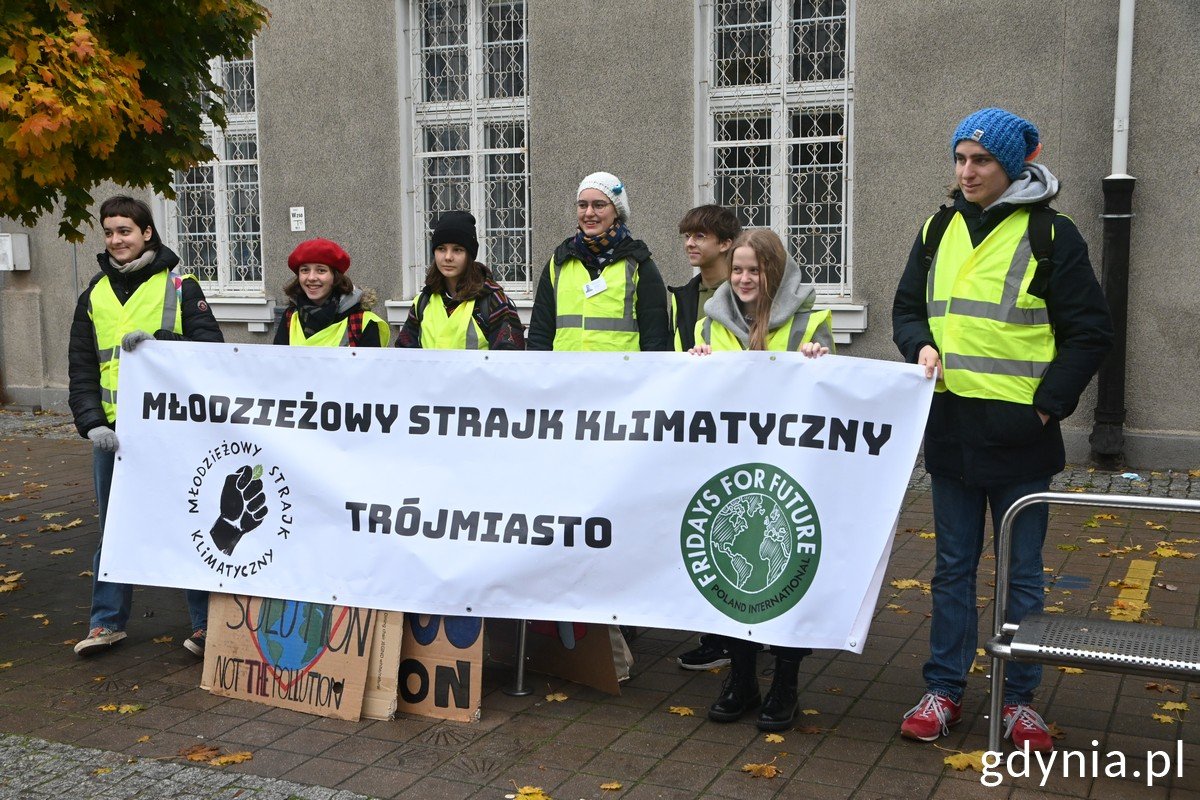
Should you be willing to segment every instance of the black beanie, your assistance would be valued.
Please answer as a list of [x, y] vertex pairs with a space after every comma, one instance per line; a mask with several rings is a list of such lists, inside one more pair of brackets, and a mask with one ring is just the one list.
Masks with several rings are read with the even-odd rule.
[[476, 234], [476, 221], [471, 213], [464, 211], [451, 211], [442, 215], [437, 221], [434, 227], [431, 239], [431, 253], [441, 244], [456, 244], [465, 248], [471, 261], [475, 261], [479, 249], [479, 245]]

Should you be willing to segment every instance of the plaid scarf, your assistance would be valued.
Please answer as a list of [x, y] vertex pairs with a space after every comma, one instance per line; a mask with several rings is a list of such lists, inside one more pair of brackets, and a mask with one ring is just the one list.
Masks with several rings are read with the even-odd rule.
[[589, 269], [599, 269], [614, 261], [613, 252], [619, 244], [630, 237], [630, 232], [624, 223], [618, 219], [614, 225], [604, 232], [594, 237], [587, 236], [581, 229], [577, 230], [574, 239], [574, 246], [581, 259]]

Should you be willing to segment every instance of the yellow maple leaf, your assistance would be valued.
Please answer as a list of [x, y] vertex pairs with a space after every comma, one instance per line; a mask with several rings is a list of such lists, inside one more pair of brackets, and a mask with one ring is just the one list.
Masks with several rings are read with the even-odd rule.
[[1103, 538], [1090, 538], [1085, 541], [1090, 544], [1106, 544], [1107, 540]]
[[769, 743], [781, 743], [785, 741], [784, 736], [774, 733], [770, 733], [765, 735], [764, 740]]
[[1083, 669], [1079, 668], [1063, 666], [1059, 666], [1057, 669], [1065, 674], [1070, 674], [1075, 675], [1084, 673]]
[[1178, 538], [1173, 541], [1177, 544], [1193, 544], [1200, 543], [1200, 539], [1184, 538]]
[[0, 669], [7, 669], [13, 667], [13, 662], [11, 661], [0, 663]]
[[1117, 520], [1118, 518], [1117, 514], [1107, 513], [1101, 513], [1093, 516], [1093, 519], [1100, 520]]
[[1156, 714], [1151, 715], [1153, 719], [1163, 724], [1173, 724], [1178, 721], [1175, 717], [1165, 714]]
[[20, 494], [14, 493], [4, 494], [0, 495], [0, 502], [8, 502], [17, 498], [20, 497]]
[[1167, 558], [1180, 555], [1180, 551], [1170, 546], [1159, 546], [1153, 551], [1153, 555], [1157, 555], [1163, 558]]
[[973, 769], [982, 773], [983, 767], [982, 760], [985, 751], [981, 750], [968, 752], [956, 752], [951, 755], [946, 756], [943, 760], [944, 764], [951, 767], [956, 770], [961, 771], [967, 769]]
[[609, 781], [611, 782], [602, 783], [599, 788], [603, 790], [610, 791], [614, 791], [622, 789], [623, 785], [617, 781]]
[[169, 635], [165, 635], [163, 636], [157, 637], [152, 640], [154, 643], [163, 644], [170, 643], [174, 641], [173, 636]]
[[987, 667], [983, 664], [977, 662], [973, 662], [969, 668], [969, 674], [982, 674], [987, 672]]
[[145, 743], [150, 741], [151, 737], [148, 735], [144, 735], [135, 740], [135, 743]]
[[0, 584], [9, 584], [14, 583], [23, 577], [23, 572], [17, 572], [15, 573], [10, 573], [4, 576], [0, 576]]
[[565, 702], [569, 697], [564, 693], [558, 692], [545, 695], [546, 701], [553, 702]]
[[809, 708], [810, 709], [803, 709], [801, 712], [802, 715], [819, 715], [820, 712], [818, 710]]
[[915, 579], [894, 579], [889, 583], [892, 587], [903, 590], [908, 589], [919, 589], [926, 594], [930, 591], [930, 585]]
[[92, 770], [91, 774], [98, 776], [108, 774], [112, 772], [112, 768], [106, 767], [100, 767]]
[[118, 711], [118, 707], [116, 704], [108, 703], [97, 707], [100, 711], [108, 713], [114, 712]]
[[56, 512], [47, 512], [40, 515], [43, 520], [48, 520], [56, 518], [61, 516], [65, 516], [66, 512], [58, 511]]
[[219, 756], [208, 761], [208, 764], [215, 766], [224, 766], [230, 764], [242, 763], [253, 759], [253, 753], [246, 751], [240, 751]]
[[922, 532], [918, 534], [918, 538], [927, 539], [936, 539], [936, 534], [932, 532]]
[[540, 787], [528, 786], [518, 788], [515, 797], [524, 800], [552, 800]]
[[1064, 613], [1064, 608], [1057, 606], [1048, 606], [1043, 609], [1044, 613]]
[[678, 715], [683, 717], [696, 715], [693, 708], [685, 706], [670, 706], [667, 713]]
[[753, 777], [772, 779], [778, 776], [780, 771], [774, 764], [774, 758], [772, 761], [764, 764], [748, 763], [742, 766], [741, 771], [748, 773]]
[[1149, 682], [1144, 685], [1147, 690], [1157, 691], [1161, 693], [1168, 692], [1176, 694], [1179, 694], [1179, 689], [1171, 684], [1162, 684], [1155, 682]]
[[1098, 528], [1099, 524], [1096, 520], [1092, 519], [1084, 522], [1082, 527], [1093, 528]]
[[887, 604], [886, 608], [893, 611], [898, 614], [907, 614], [912, 612], [910, 610], [902, 606], [895, 604]]
[[132, 714], [144, 710], [145, 706], [138, 704], [122, 704], [116, 710], [121, 714]]
[[1190, 710], [1187, 702], [1166, 702], [1159, 705], [1165, 711], [1183, 711], [1185, 712]]
[[54, 556], [65, 555], [71, 554], [75, 552], [74, 548], [64, 548], [56, 550], [50, 551], [50, 555]]
[[1153, 530], [1158, 531], [1167, 530], [1166, 526], [1162, 524], [1157, 523], [1148, 520], [1145, 522], [1145, 526]]
[[211, 745], [203, 744], [197, 744], [179, 751], [178, 755], [189, 761], [196, 762], [208, 761], [219, 756], [220, 752], [219, 748]]
[[94, 572], [91, 570], [85, 570], [78, 573], [78, 577], [94, 577]]
[[5, 522], [12, 523], [17, 523], [25, 521], [27, 519], [26, 515], [19, 515], [9, 518], [5, 518]]

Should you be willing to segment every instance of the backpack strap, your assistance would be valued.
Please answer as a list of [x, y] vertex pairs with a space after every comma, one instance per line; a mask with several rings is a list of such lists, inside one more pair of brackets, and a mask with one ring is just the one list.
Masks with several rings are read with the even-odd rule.
[[1033, 296], [1044, 299], [1048, 289], [1049, 278], [1053, 268], [1053, 222], [1057, 215], [1057, 211], [1045, 203], [1031, 206], [1028, 228], [1028, 234], [1031, 251], [1037, 263], [1028, 291]]
[[926, 229], [922, 250], [922, 262], [926, 274], [930, 270], [938, 248], [945, 232], [951, 220], [956, 212], [952, 205], [943, 204], [931, 218]]

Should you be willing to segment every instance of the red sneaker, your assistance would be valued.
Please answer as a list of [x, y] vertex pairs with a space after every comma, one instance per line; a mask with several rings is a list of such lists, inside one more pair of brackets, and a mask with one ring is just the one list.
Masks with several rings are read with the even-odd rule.
[[1003, 708], [1004, 738], [1011, 738], [1014, 747], [1019, 750], [1028, 749], [1035, 752], [1051, 752], [1054, 748], [1053, 739], [1046, 724], [1041, 716], [1028, 705], [1020, 704], [1006, 704]]
[[921, 741], [932, 741], [949, 733], [949, 727], [958, 723], [961, 719], [961, 705], [948, 698], [928, 691], [922, 698], [920, 702], [906, 713], [901, 728], [901, 733], [904, 737]]

